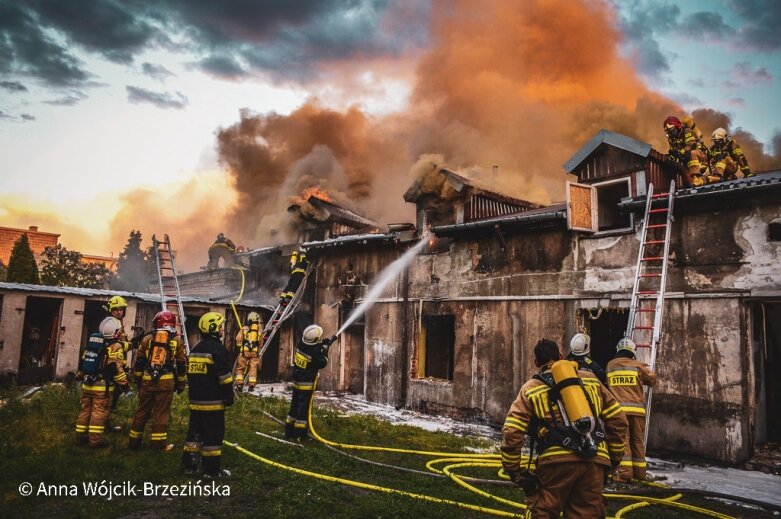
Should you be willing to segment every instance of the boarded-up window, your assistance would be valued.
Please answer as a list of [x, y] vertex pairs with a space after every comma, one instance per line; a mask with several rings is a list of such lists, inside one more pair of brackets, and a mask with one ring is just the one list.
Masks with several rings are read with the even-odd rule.
[[597, 231], [596, 218], [596, 194], [594, 188], [590, 186], [568, 182], [567, 185], [567, 213], [568, 229], [592, 232]]
[[449, 380], [453, 380], [455, 339], [455, 315], [424, 315], [422, 318], [425, 358], [424, 376], [429, 377]]

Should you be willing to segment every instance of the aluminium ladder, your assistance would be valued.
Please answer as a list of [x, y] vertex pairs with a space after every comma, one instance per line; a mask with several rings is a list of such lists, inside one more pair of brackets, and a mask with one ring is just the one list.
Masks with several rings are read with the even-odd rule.
[[[675, 184], [673, 180], [667, 193], [653, 194], [653, 184], [649, 185], [631, 300], [627, 328], [625, 336], [633, 340], [638, 348], [646, 350], [646, 354], [642, 356], [653, 372], [658, 348], [661, 339], [664, 314], [664, 301], [668, 267]], [[646, 395], [646, 425], [644, 442], [647, 444], [652, 396], [652, 388], [648, 387]]]
[[185, 344], [187, 355], [190, 351], [189, 342], [185, 325], [186, 317], [184, 312], [178, 280], [175, 267], [175, 260], [169, 236], [165, 233], [163, 241], [158, 240], [154, 234], [152, 239], [161, 297], [161, 306], [163, 311], [167, 310], [172, 312], [176, 318], [176, 332], [181, 335]]
[[316, 269], [316, 261], [312, 260], [309, 264], [304, 277], [293, 297], [286, 306], [278, 304], [263, 330], [262, 335], [262, 339], [263, 344], [258, 353], [259, 360], [262, 362], [263, 355], [271, 343], [281, 324], [291, 316], [299, 304], [303, 296], [309, 275]]

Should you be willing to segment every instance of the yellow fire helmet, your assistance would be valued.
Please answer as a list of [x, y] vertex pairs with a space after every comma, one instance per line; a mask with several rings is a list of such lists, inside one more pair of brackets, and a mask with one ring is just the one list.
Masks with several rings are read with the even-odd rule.
[[249, 313], [248, 318], [248, 322], [253, 323], [259, 323], [261, 319], [260, 315], [256, 312], [255, 313], [254, 311]]
[[202, 334], [210, 334], [217, 335], [221, 329], [224, 322], [225, 322], [225, 318], [222, 314], [215, 312], [208, 312], [199, 319], [198, 327]]
[[113, 311], [119, 309], [127, 308], [127, 303], [125, 299], [121, 296], [115, 295], [110, 298], [108, 302], [109, 311]]

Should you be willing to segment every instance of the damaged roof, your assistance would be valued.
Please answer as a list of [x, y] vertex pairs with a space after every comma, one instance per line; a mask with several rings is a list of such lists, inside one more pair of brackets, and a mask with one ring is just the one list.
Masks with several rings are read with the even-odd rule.
[[[111, 296], [119, 295], [125, 298], [137, 299], [145, 302], [160, 303], [160, 295], [151, 293], [131, 292], [101, 289], [40, 285], [17, 283], [0, 282], [0, 290], [33, 292], [75, 295], [85, 297], [103, 297], [107, 299]], [[206, 298], [202, 298], [189, 296], [182, 296], [183, 303], [197, 303], [214, 304], [214, 302]]]
[[491, 218], [456, 224], [436, 226], [431, 229], [436, 236], [448, 236], [464, 232], [490, 228], [530, 227], [554, 225], [558, 222], [566, 222], [566, 203], [562, 202], [539, 208]]
[[647, 157], [653, 148], [650, 144], [644, 142], [627, 136], [604, 129], [601, 129], [598, 133], [574, 154], [563, 166], [567, 173], [571, 173], [590, 155], [601, 145], [605, 143], [617, 148], [625, 150], [643, 157]]
[[[494, 200], [516, 205], [521, 207], [537, 208], [541, 206], [538, 204], [499, 193], [486, 184], [478, 180], [468, 178], [453, 172], [444, 168], [440, 168], [436, 173], [444, 176], [443, 181], [457, 193], [461, 193], [466, 188], [470, 189], [470, 195], [481, 195]], [[429, 192], [424, 189], [428, 175], [418, 178], [408, 189], [403, 197], [406, 202], [411, 203], [416, 203], [419, 198]]]
[[326, 222], [335, 222], [350, 225], [356, 227], [371, 227], [378, 228], [379, 224], [332, 202], [324, 200], [312, 194], [307, 200], [321, 215], [318, 220]]

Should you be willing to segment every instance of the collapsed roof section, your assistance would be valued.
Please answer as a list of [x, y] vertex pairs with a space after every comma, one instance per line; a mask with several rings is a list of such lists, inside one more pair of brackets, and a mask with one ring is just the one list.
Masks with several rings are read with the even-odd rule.
[[293, 204], [288, 208], [288, 212], [293, 214], [299, 221], [297, 242], [304, 242], [322, 240], [364, 233], [379, 232], [381, 225], [350, 210], [340, 206], [332, 201], [321, 198], [315, 195], [310, 195], [303, 204]]

